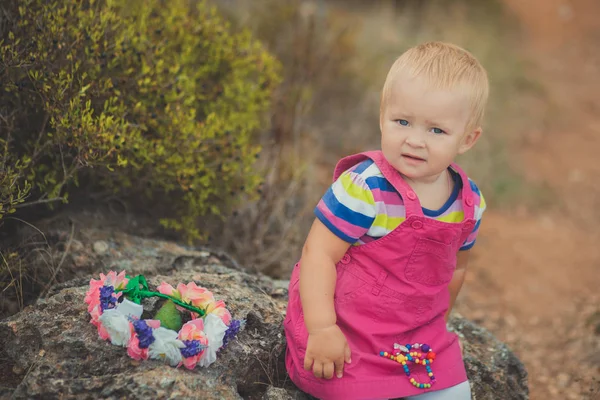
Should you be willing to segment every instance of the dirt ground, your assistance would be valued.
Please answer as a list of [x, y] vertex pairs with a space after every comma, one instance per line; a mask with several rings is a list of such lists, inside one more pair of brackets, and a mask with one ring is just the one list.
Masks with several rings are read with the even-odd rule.
[[600, 234], [597, 227], [600, 221], [600, 112], [600, 2], [596, 0], [504, 0], [522, 24], [525, 39], [522, 50], [535, 60], [539, 79], [543, 82], [552, 103], [553, 116], [537, 131], [521, 132], [522, 140], [517, 149], [519, 159], [526, 167], [526, 177], [532, 181], [545, 182], [556, 195], [551, 207], [540, 210], [523, 208], [512, 212], [492, 210], [487, 212], [464, 291], [458, 305], [458, 311], [486, 327], [511, 346], [525, 363], [529, 373], [531, 399], [600, 399]]

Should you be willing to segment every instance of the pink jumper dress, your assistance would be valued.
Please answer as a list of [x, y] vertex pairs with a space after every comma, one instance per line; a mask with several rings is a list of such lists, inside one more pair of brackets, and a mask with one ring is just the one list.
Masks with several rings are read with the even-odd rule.
[[[464, 220], [459, 223], [448, 223], [425, 217], [416, 194], [384, 157], [380, 150], [345, 157], [336, 165], [334, 181], [346, 170], [368, 158], [374, 161], [384, 176], [402, 196], [406, 210], [406, 220], [384, 237], [363, 245], [351, 247], [336, 266], [337, 278], [334, 299], [338, 325], [346, 337], [352, 353], [352, 364], [345, 364], [343, 378], [318, 379], [309, 371], [302, 369], [308, 336], [299, 295], [299, 263], [294, 267], [289, 287], [289, 299], [284, 326], [287, 340], [286, 367], [292, 381], [303, 391], [323, 400], [385, 399], [416, 395], [451, 387], [467, 380], [466, 373], [457, 336], [447, 331], [444, 316], [450, 301], [448, 286], [455, 270], [458, 250], [474, 228], [474, 200], [468, 178], [456, 164], [451, 167], [460, 174], [462, 182], [462, 201]], [[403, 344], [424, 343], [429, 345], [436, 354], [435, 361], [431, 365], [436, 381], [429, 390], [414, 387], [405, 374], [402, 365], [378, 355], [382, 351], [392, 352], [394, 343]], [[418, 382], [430, 383], [425, 366], [411, 364], [410, 373]]]

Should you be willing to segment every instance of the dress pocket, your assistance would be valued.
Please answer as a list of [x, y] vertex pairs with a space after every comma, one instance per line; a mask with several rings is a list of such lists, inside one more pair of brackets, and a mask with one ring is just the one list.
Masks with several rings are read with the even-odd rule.
[[304, 314], [301, 309], [296, 319], [294, 327], [294, 334], [298, 348], [303, 354], [306, 350], [308, 338], [308, 332], [305, 323]]
[[334, 298], [334, 304], [343, 304], [355, 299], [369, 287], [366, 282], [360, 278], [354, 275], [346, 269], [339, 269], [337, 277]]
[[430, 296], [410, 296], [402, 294], [397, 294], [393, 296], [383, 293], [378, 296], [374, 296], [372, 301], [373, 305], [372, 312], [372, 317], [377, 321], [387, 320], [396, 321], [402, 321], [405, 330], [410, 330], [416, 328], [427, 322], [430, 318], [433, 300]]
[[445, 243], [426, 238], [419, 238], [417, 243], [408, 261], [405, 271], [405, 278], [410, 281], [430, 286], [435, 286], [447, 283], [451, 280], [456, 266], [456, 254], [453, 253], [455, 246], [451, 243]]

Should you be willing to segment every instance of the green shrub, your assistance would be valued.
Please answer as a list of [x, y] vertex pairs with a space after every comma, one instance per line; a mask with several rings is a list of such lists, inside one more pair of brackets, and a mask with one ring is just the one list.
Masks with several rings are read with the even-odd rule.
[[199, 216], [222, 213], [240, 195], [253, 193], [260, 181], [251, 168], [259, 150], [252, 137], [264, 121], [264, 111], [268, 109], [272, 90], [278, 82], [279, 63], [247, 32], [231, 33], [228, 24], [206, 3], [183, 0], [86, 0], [12, 0], [1, 6], [0, 77], [3, 86], [0, 96], [1, 180], [15, 181], [11, 187], [2, 187], [0, 198], [5, 210], [11, 210], [24, 201], [32, 203], [66, 200], [68, 185], [87, 175], [118, 192], [161, 194], [169, 198], [175, 217], [161, 220], [166, 227], [185, 231], [189, 238], [201, 237], [197, 222]]

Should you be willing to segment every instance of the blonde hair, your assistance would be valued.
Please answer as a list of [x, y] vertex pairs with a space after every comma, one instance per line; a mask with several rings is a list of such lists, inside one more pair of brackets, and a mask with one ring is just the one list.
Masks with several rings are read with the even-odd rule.
[[394, 82], [397, 76], [404, 74], [410, 77], [423, 77], [427, 79], [433, 88], [445, 90], [461, 87], [468, 90], [471, 109], [471, 117], [467, 125], [468, 129], [475, 128], [481, 126], [489, 93], [489, 84], [486, 70], [471, 53], [456, 45], [440, 42], [426, 42], [410, 49], [405, 52], [395, 61], [387, 75], [383, 88], [381, 99], [380, 113], [383, 115]]

